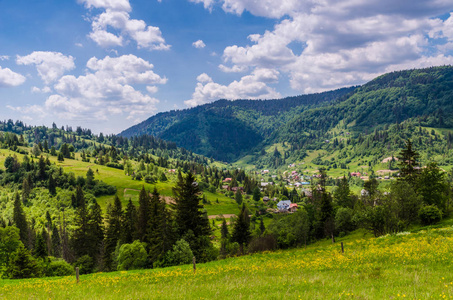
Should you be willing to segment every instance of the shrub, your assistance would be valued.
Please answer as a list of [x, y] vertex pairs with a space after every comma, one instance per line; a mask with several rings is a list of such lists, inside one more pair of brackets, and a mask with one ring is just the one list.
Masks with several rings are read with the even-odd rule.
[[419, 217], [423, 225], [429, 225], [434, 224], [438, 222], [442, 219], [442, 212], [437, 206], [433, 205], [429, 205], [422, 207], [419, 211]]
[[168, 251], [161, 260], [155, 263], [155, 267], [164, 267], [173, 266], [191, 263], [193, 258], [193, 253], [188, 242], [183, 239], [179, 239], [173, 247], [172, 251]]
[[346, 233], [351, 231], [355, 229], [354, 223], [353, 220], [353, 210], [349, 208], [346, 208], [342, 207], [337, 210], [337, 212], [335, 216], [335, 224], [336, 228], [338, 231]]
[[85, 255], [81, 257], [74, 263], [74, 267], [78, 267], [79, 269], [79, 274], [88, 274], [93, 272], [94, 266], [94, 262], [92, 258], [88, 255]]
[[74, 274], [74, 270], [72, 266], [68, 263], [65, 261], [61, 259], [56, 259], [58, 260], [51, 261], [48, 265], [46, 271], [46, 276], [65, 276], [72, 275]]
[[139, 240], [135, 240], [132, 244], [123, 244], [120, 248], [118, 256], [118, 270], [126, 270], [141, 269], [146, 267], [148, 262], [147, 253], [145, 249], [145, 243], [141, 243]]
[[277, 242], [275, 238], [272, 234], [269, 234], [261, 237], [257, 237], [252, 239], [248, 246], [248, 252], [251, 253], [276, 250], [277, 246]]

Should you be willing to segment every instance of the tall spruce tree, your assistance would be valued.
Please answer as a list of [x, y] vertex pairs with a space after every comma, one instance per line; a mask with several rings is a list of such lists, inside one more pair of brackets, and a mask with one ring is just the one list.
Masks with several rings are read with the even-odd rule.
[[249, 211], [245, 204], [242, 204], [241, 210], [236, 220], [233, 228], [232, 239], [233, 242], [237, 242], [240, 246], [241, 253], [243, 254], [244, 252], [244, 245], [246, 246], [249, 242], [251, 237]]
[[190, 172], [184, 177], [179, 174], [177, 184], [173, 189], [173, 193], [175, 197], [175, 202], [172, 206], [174, 211], [175, 221], [179, 236], [183, 238], [187, 235], [187, 241], [190, 245], [192, 251], [199, 261], [208, 260], [206, 250], [212, 246], [209, 240], [209, 235], [211, 232], [209, 221], [204, 215], [202, 202], [201, 192], [193, 174]]
[[74, 253], [77, 259], [78, 258], [92, 253], [90, 237], [89, 214], [83, 192], [80, 186], [78, 186], [76, 191], [76, 195], [78, 206], [75, 214], [74, 223], [75, 228], [73, 232], [73, 235], [71, 243], [74, 250]]
[[104, 266], [107, 271], [115, 269], [113, 265], [113, 255], [114, 253], [121, 235], [122, 235], [122, 217], [123, 215], [121, 202], [117, 195], [114, 199], [113, 205], [108, 205], [107, 209], [106, 222], [105, 246], [104, 251]]
[[103, 250], [104, 232], [104, 221], [102, 215], [102, 209], [98, 203], [94, 198], [94, 202], [91, 204], [88, 216], [89, 220], [88, 219], [89, 235], [89, 245], [90, 249], [88, 254], [100, 265], [101, 258], [101, 254]]
[[348, 181], [345, 175], [340, 181], [338, 187], [335, 191], [334, 194], [334, 198], [336, 202], [337, 205], [341, 207], [353, 208], [354, 206], [354, 199], [352, 196], [351, 190], [350, 190]]
[[412, 149], [412, 143], [409, 138], [406, 142], [406, 148], [401, 150], [398, 157], [399, 163], [400, 172], [400, 176], [403, 180], [407, 181], [411, 184], [413, 184], [416, 178], [416, 172], [415, 167], [417, 166], [419, 155], [416, 151]]
[[120, 244], [129, 244], [133, 242], [134, 240], [138, 238], [138, 234], [137, 221], [138, 217], [137, 215], [137, 211], [131, 199], [129, 199], [128, 203], [125, 210], [123, 217], [123, 229], [120, 240]]
[[25, 246], [28, 247], [29, 243], [28, 223], [27, 222], [25, 213], [23, 210], [22, 205], [19, 194], [17, 193], [16, 192], [15, 196], [13, 212], [13, 218], [15, 226], [19, 229], [19, 233], [20, 239]]
[[52, 252], [51, 254], [55, 257], [61, 257], [61, 244], [60, 235], [58, 230], [55, 224], [54, 224], [52, 228], [51, 242], [52, 244]]
[[141, 242], [145, 242], [147, 240], [147, 236], [149, 232], [149, 228], [150, 210], [150, 200], [149, 193], [144, 189], [146, 188], [142, 187], [139, 196], [138, 220], [138, 237]]

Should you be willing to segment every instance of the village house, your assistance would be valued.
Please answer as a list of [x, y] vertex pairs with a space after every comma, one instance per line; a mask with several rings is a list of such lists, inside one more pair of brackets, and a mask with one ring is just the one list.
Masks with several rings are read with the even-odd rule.
[[222, 181], [225, 183], [226, 182], [231, 182], [232, 180], [232, 178], [226, 178]]
[[283, 200], [278, 203], [277, 202], [277, 207], [280, 213], [281, 212], [288, 212], [290, 208], [291, 202], [290, 200]]
[[264, 196], [263, 198], [263, 202], [267, 202], [271, 200], [270, 199], [268, 196]]
[[356, 177], [361, 177], [361, 173], [359, 172], [353, 172], [352, 171], [351, 176]]

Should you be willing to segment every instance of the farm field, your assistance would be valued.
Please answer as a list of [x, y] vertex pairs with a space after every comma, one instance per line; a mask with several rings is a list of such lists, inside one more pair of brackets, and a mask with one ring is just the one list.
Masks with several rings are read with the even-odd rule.
[[[321, 241], [304, 249], [296, 249], [238, 257], [198, 265], [195, 274], [191, 265], [162, 269], [82, 275], [77, 285], [74, 276], [54, 278], [19, 280], [0, 280], [0, 298], [9, 299], [233, 299], [428, 299], [453, 299], [453, 228], [451, 224], [444, 228], [420, 230], [414, 233], [405, 232], [394, 235], [375, 238], [358, 231], [331, 244], [328, 240]], [[344, 243], [345, 252], [341, 253], [340, 241]]]

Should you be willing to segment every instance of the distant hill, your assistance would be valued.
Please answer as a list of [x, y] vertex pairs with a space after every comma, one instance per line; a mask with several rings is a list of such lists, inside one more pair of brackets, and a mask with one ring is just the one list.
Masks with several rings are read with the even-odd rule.
[[307, 109], [325, 105], [354, 91], [354, 87], [316, 94], [298, 96], [275, 100], [238, 100], [234, 101], [222, 100], [189, 109], [160, 113], [120, 133], [120, 136], [129, 137], [145, 134], [150, 134], [169, 141], [173, 141], [179, 146], [200, 154], [220, 160], [232, 162], [256, 147], [279, 128]]
[[[343, 130], [351, 133], [350, 138], [361, 134], [361, 139], [376, 130], [388, 130], [390, 125], [408, 123], [426, 127], [449, 129], [453, 127], [453, 66], [444, 66], [393, 72], [383, 75], [361, 86], [341, 89], [323, 93], [299, 96], [276, 100], [243, 100], [231, 101], [223, 100], [189, 109], [158, 114], [141, 123], [124, 131], [119, 135], [128, 137], [145, 134], [151, 134], [197, 153], [223, 161], [232, 162], [250, 154], [254, 155], [252, 163], [259, 160], [259, 165], [275, 167], [283, 162], [302, 159], [308, 150], [326, 149], [325, 141], [336, 137], [335, 132]], [[276, 143], [286, 143], [288, 148], [283, 154], [263, 152]], [[400, 141], [411, 136], [394, 136], [398, 131], [393, 129], [392, 137]], [[382, 140], [392, 145], [401, 144]], [[385, 136], [390, 137], [389, 132], [385, 132]]]

